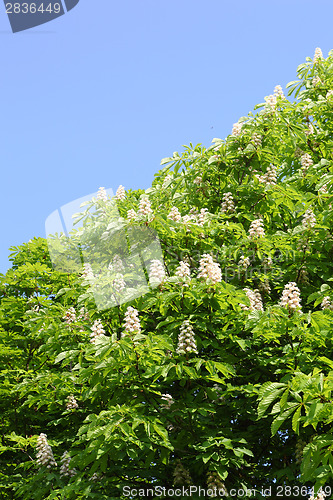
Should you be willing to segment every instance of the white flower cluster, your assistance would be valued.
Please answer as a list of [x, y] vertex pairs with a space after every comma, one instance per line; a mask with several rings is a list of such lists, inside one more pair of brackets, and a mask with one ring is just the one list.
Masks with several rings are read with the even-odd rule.
[[97, 198], [98, 200], [107, 201], [107, 196], [106, 191], [104, 187], [100, 187], [97, 194]]
[[317, 494], [315, 498], [314, 495], [311, 495], [308, 500], [325, 500], [325, 498], [327, 495], [321, 490], [320, 489], [318, 493]]
[[267, 170], [265, 174], [261, 176], [257, 176], [260, 183], [270, 184], [275, 185], [277, 180], [277, 170], [275, 166], [274, 165], [270, 165], [267, 169]]
[[306, 136], [313, 135], [314, 133], [314, 129], [312, 123], [309, 123], [308, 128], [309, 129], [305, 130], [305, 134]]
[[273, 263], [273, 261], [271, 257], [270, 256], [266, 256], [263, 260], [262, 262], [264, 267], [271, 267]]
[[244, 310], [248, 310], [253, 311], [258, 310], [263, 311], [263, 305], [261, 296], [259, 290], [255, 289], [254, 291], [250, 290], [252, 289], [244, 288], [244, 290], [250, 302], [250, 306], [249, 307], [244, 304], [240, 304], [240, 307]]
[[138, 315], [138, 311], [132, 307], [130, 306], [129, 306], [126, 311], [125, 316], [125, 321], [123, 326], [126, 332], [121, 335], [124, 337], [126, 333], [139, 333], [141, 332], [141, 328], [140, 321]]
[[323, 59], [323, 55], [322, 51], [318, 46], [315, 50], [314, 59], [313, 57], [313, 62], [316, 63], [318, 61]]
[[108, 267], [109, 270], [118, 273], [120, 273], [125, 270], [125, 268], [122, 260], [118, 254], [115, 254], [110, 263]]
[[84, 308], [86, 307], [81, 307], [80, 309], [78, 318], [80, 319], [87, 320], [85, 321], [89, 320], [89, 312]]
[[203, 254], [200, 260], [198, 278], [202, 278], [211, 280], [213, 284], [215, 284], [222, 281], [221, 269], [218, 263], [214, 263], [213, 258], [208, 254]]
[[242, 271], [246, 271], [250, 264], [250, 259], [248, 257], [244, 257], [244, 255], [242, 255], [238, 263], [239, 269]]
[[182, 324], [180, 328], [180, 332], [178, 336], [178, 344], [176, 350], [177, 354], [184, 354], [192, 352], [198, 353], [194, 334], [193, 329], [191, 325], [189, 320], [185, 320]]
[[305, 213], [302, 220], [302, 224], [305, 229], [308, 229], [314, 227], [316, 224], [316, 219], [314, 214], [312, 210], [311, 209], [307, 209]]
[[319, 193], [326, 194], [328, 193], [327, 184], [324, 184], [318, 191]]
[[38, 438], [37, 441], [37, 447], [36, 445], [37, 453], [37, 462], [40, 467], [45, 466], [50, 469], [53, 466], [57, 467], [57, 463], [55, 461], [52, 450], [51, 446], [48, 443], [47, 439], [47, 435], [43, 433], [41, 433]]
[[170, 212], [167, 217], [175, 222], [180, 222], [182, 218], [182, 217], [177, 207], [173, 206]]
[[173, 474], [174, 478], [174, 485], [189, 486], [191, 485], [192, 480], [189, 472], [182, 464], [180, 460], [178, 460]]
[[124, 186], [120, 185], [117, 190], [116, 193], [116, 199], [120, 201], [124, 200], [126, 198], [126, 194]]
[[172, 179], [172, 177], [169, 173], [164, 179], [162, 185], [162, 189], [165, 189], [169, 183]]
[[82, 277], [87, 280], [94, 279], [94, 276], [92, 268], [90, 264], [88, 263], [84, 263], [83, 266], [83, 270]]
[[329, 90], [326, 95], [326, 100], [329, 100], [333, 99], [333, 90]]
[[137, 218], [137, 212], [136, 214], [135, 210], [131, 209], [127, 211], [127, 219], [130, 221], [135, 221]]
[[76, 321], [76, 312], [74, 307], [70, 307], [66, 312], [64, 317], [63, 318], [67, 324], [70, 324]]
[[67, 476], [71, 477], [75, 476], [77, 472], [76, 469], [69, 469], [69, 465], [71, 460], [71, 458], [68, 453], [68, 451], [65, 451], [62, 456], [61, 458], [61, 462], [62, 464], [60, 470], [60, 475], [61, 477], [65, 477]]
[[313, 86], [317, 86], [320, 82], [321, 84], [321, 80], [320, 77], [316, 76], [312, 79], [312, 84]]
[[263, 282], [259, 282], [258, 287], [260, 291], [260, 292], [268, 294], [270, 294], [271, 290], [271, 288], [268, 280], [264, 280]]
[[181, 261], [180, 261], [179, 265], [176, 270], [175, 273], [175, 275], [181, 278], [184, 282], [184, 286], [188, 286], [187, 283], [188, 282], [190, 281], [191, 277], [190, 270], [190, 266], [187, 262]]
[[146, 216], [152, 213], [153, 213], [153, 211], [151, 207], [151, 203], [148, 196], [146, 195], [145, 195], [141, 197], [139, 204], [138, 214], [141, 215]]
[[266, 111], [271, 111], [269, 112], [275, 111], [276, 106], [277, 102], [277, 96], [275, 95], [270, 95], [265, 97], [266, 104], [265, 109], [266, 107]]
[[164, 279], [166, 275], [163, 263], [160, 260], [156, 259], [152, 259], [151, 261], [149, 273], [149, 280], [151, 284], [156, 283], [161, 283]]
[[303, 172], [304, 176], [305, 175], [309, 167], [310, 167], [313, 165], [313, 161], [308, 153], [306, 153], [301, 156], [301, 168]]
[[321, 307], [324, 311], [326, 309], [333, 310], [333, 305], [331, 301], [329, 296], [325, 296], [322, 301], [321, 303]]
[[299, 439], [298, 438], [296, 445], [295, 454], [296, 462], [297, 464], [301, 464], [303, 455], [303, 450], [306, 444], [303, 440]]
[[264, 226], [263, 224], [263, 220], [259, 218], [253, 221], [252, 222], [249, 229], [249, 234], [250, 238], [254, 238], [263, 237], [265, 236]]
[[200, 212], [197, 217], [197, 224], [202, 227], [207, 220], [207, 216], [208, 210], [207, 208], [202, 208], [200, 211]]
[[223, 213], [232, 212], [236, 211], [235, 210], [235, 207], [233, 197], [231, 192], [228, 192], [223, 194], [221, 206], [222, 207], [221, 209]]
[[233, 125], [232, 134], [232, 136], [239, 136], [241, 134], [242, 130], [242, 123], [241, 123], [238, 122]]
[[262, 144], [262, 139], [261, 135], [255, 132], [252, 136], [252, 140], [256, 147], [260, 147]]
[[126, 283], [122, 274], [120, 276], [114, 279], [113, 282], [113, 287], [116, 293], [120, 294], [126, 287]]
[[309, 284], [309, 276], [306, 268], [304, 267], [305, 266], [301, 267], [299, 275], [299, 282], [305, 284]]
[[170, 409], [172, 404], [174, 404], [174, 400], [170, 394], [163, 394], [161, 398], [166, 403], [162, 403], [161, 406], [166, 409]]
[[285, 97], [282, 87], [280, 85], [276, 85], [274, 89], [274, 95], [277, 97], [285, 98]]
[[207, 479], [207, 489], [209, 490], [213, 490], [213, 494], [209, 496], [214, 497], [228, 496], [228, 493], [225, 486], [221, 481], [219, 474], [216, 472], [208, 472]]
[[100, 320], [95, 320], [93, 325], [91, 328], [92, 332], [90, 336], [91, 337], [90, 342], [94, 344], [95, 344], [97, 339], [100, 335], [105, 333], [105, 331], [102, 324]]
[[280, 306], [285, 307], [289, 309], [296, 310], [301, 308], [300, 291], [295, 282], [289, 282], [289, 283], [285, 285], [280, 302]]
[[193, 184], [200, 185], [202, 184], [202, 178], [201, 176], [197, 176], [194, 180], [193, 182], [195, 183]]
[[78, 409], [77, 408], [79, 407], [77, 402], [74, 396], [72, 395], [71, 395], [67, 397], [66, 410]]

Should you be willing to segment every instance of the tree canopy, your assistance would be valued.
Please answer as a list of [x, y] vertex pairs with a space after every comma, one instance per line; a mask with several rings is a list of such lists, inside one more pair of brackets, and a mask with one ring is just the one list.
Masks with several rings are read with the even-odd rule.
[[313, 497], [320, 499], [319, 487], [331, 499], [333, 483], [333, 321], [333, 206], [333, 50], [325, 60], [319, 48], [315, 55], [297, 68], [298, 79], [287, 85], [289, 100], [280, 86], [248, 115], [241, 118], [225, 140], [215, 138], [211, 147], [187, 145], [182, 152], [163, 159], [150, 189], [132, 191], [119, 187], [113, 199], [103, 189], [74, 216], [77, 223], [69, 237], [35, 238], [11, 251], [12, 268], [0, 278], [0, 430], [0, 490], [2, 499], [89, 499], [186, 497], [190, 487], [192, 498], [200, 498], [199, 486], [210, 496], [240, 498], [247, 489], [251, 498], [308, 498], [314, 486]]

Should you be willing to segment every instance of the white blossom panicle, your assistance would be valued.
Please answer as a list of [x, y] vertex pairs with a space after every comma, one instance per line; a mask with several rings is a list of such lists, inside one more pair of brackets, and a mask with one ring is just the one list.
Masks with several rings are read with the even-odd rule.
[[118, 254], [115, 254], [110, 263], [108, 267], [109, 270], [114, 272], [117, 273], [123, 273], [121, 272], [125, 270], [125, 268], [122, 260]]
[[116, 293], [120, 294], [126, 287], [126, 283], [123, 276], [121, 275], [113, 280], [113, 287]]
[[104, 187], [100, 187], [97, 194], [97, 198], [98, 200], [107, 201], [107, 195], [106, 191]]
[[280, 302], [280, 306], [293, 310], [300, 310], [301, 306], [300, 291], [295, 282], [289, 282], [284, 288]]
[[277, 103], [277, 99], [276, 95], [270, 95], [265, 97], [266, 105], [266, 110], [269, 111], [275, 111]]
[[175, 222], [180, 222], [182, 218], [182, 217], [177, 207], [173, 206], [170, 212], [167, 217]]
[[190, 486], [192, 482], [192, 480], [189, 472], [182, 464], [180, 460], [178, 460], [175, 467], [173, 475], [174, 477], [174, 485], [185, 486]]
[[241, 134], [242, 130], [242, 123], [236, 122], [238, 123], [234, 123], [232, 131], [232, 136], [239, 136]]
[[37, 463], [40, 467], [45, 466], [50, 469], [53, 466], [57, 467], [57, 463], [55, 461], [52, 450], [51, 446], [48, 443], [47, 439], [47, 435], [43, 433], [41, 433], [38, 438], [37, 441], [37, 447], [36, 445], [37, 453]]
[[318, 192], [323, 194], [327, 194], [328, 192], [327, 184], [324, 184], [318, 191]]
[[244, 288], [244, 290], [250, 302], [250, 306], [246, 306], [245, 304], [240, 304], [241, 308], [244, 310], [248, 310], [253, 311], [258, 310], [263, 311], [263, 305], [261, 296], [259, 290], [255, 289], [254, 291], [250, 290], [252, 289]]
[[277, 170], [275, 166], [274, 165], [269, 165], [265, 174], [261, 176], [257, 176], [259, 180], [259, 182], [272, 185], [275, 185], [277, 180]]
[[163, 394], [161, 398], [166, 403], [162, 403], [161, 406], [166, 409], [170, 409], [172, 404], [174, 404], [174, 400], [170, 394]]
[[333, 91], [332, 89], [328, 91], [326, 95], [326, 100], [332, 100], [333, 98]]
[[161, 283], [164, 279], [166, 275], [163, 263], [160, 260], [154, 259], [151, 262], [149, 272], [149, 279], [150, 283]]
[[81, 319], [85, 320], [89, 320], [89, 312], [84, 308], [86, 307], [82, 307], [79, 312], [79, 314], [78, 318]]
[[320, 489], [316, 496], [312, 495], [309, 498], [309, 500], [325, 500], [326, 495], [327, 496], [322, 490], [323, 489]]
[[88, 263], [84, 263], [83, 266], [83, 270], [82, 277], [87, 280], [94, 279], [94, 276], [92, 268], [90, 264]]
[[259, 134], [255, 132], [252, 136], [252, 140], [256, 147], [260, 147], [262, 144], [262, 136]]
[[91, 328], [92, 332], [90, 336], [91, 337], [90, 342], [94, 344], [95, 344], [97, 339], [100, 335], [105, 333], [105, 331], [102, 324], [100, 320], [95, 320], [93, 325]]
[[71, 395], [67, 397], [66, 409], [68, 410], [77, 409], [79, 407], [77, 402], [74, 396], [72, 395]]
[[145, 196], [142, 196], [139, 203], [139, 207], [138, 214], [141, 215], [146, 216], [152, 213], [154, 213], [153, 212], [149, 198], [146, 194]]
[[68, 453], [68, 451], [65, 451], [62, 456], [61, 458], [61, 462], [62, 464], [60, 470], [60, 476], [63, 477], [71, 477], [75, 476], [77, 472], [76, 469], [69, 469], [71, 458]]
[[310, 123], [308, 124], [308, 128], [309, 129], [305, 130], [305, 134], [306, 136], [313, 135], [314, 133], [314, 129], [312, 123]]
[[311, 209], [307, 209], [305, 213], [302, 220], [302, 224], [305, 229], [313, 228], [316, 224], [316, 219], [314, 214], [312, 210]]
[[250, 238], [253, 238], [264, 237], [265, 235], [263, 220], [259, 218], [253, 221], [252, 222], [249, 229], [249, 234]]
[[308, 153], [306, 153], [301, 156], [301, 168], [303, 172], [303, 174], [306, 174], [307, 171], [309, 167], [310, 167], [313, 165], [313, 161]]
[[285, 97], [282, 87], [280, 85], [276, 85], [274, 89], [274, 95], [277, 97], [285, 98]]
[[131, 209], [127, 211], [127, 219], [130, 221], [135, 221], [137, 218], [137, 212], [136, 214], [135, 210]]
[[235, 210], [235, 207], [233, 197], [231, 192], [228, 192], [223, 194], [221, 206], [222, 207], [221, 209], [223, 213], [232, 212], [236, 211]]
[[138, 311], [132, 307], [130, 306], [129, 306], [126, 311], [125, 316], [125, 321], [123, 325], [125, 331], [126, 332], [121, 335], [124, 337], [126, 333], [139, 333], [141, 332], [141, 328], [140, 321], [138, 315]]
[[162, 185], [162, 189], [165, 189], [169, 183], [172, 179], [172, 177], [169, 173], [164, 179]]
[[126, 194], [124, 186], [120, 185], [119, 186], [116, 192], [116, 199], [120, 201], [124, 200], [126, 198]]
[[200, 185], [202, 184], [202, 178], [201, 176], [197, 176], [194, 180], [193, 182], [195, 183], [193, 184]]
[[206, 280], [210, 279], [214, 285], [215, 284], [222, 281], [222, 275], [220, 266], [218, 263], [214, 263], [213, 258], [208, 254], [203, 254], [200, 260], [198, 278], [202, 278]]
[[225, 486], [222, 482], [218, 473], [216, 472], [208, 472], [207, 477], [207, 489], [212, 491], [211, 497], [224, 497], [228, 496], [228, 493]]
[[296, 445], [295, 450], [295, 454], [296, 462], [298, 465], [301, 464], [303, 455], [303, 450], [306, 444], [304, 440], [298, 439]]
[[175, 273], [175, 275], [179, 277], [185, 282], [186, 282], [190, 281], [191, 277], [190, 270], [190, 266], [187, 262], [181, 261], [180, 261], [179, 265], [176, 270]]
[[70, 324], [76, 321], [76, 312], [74, 307], [70, 307], [66, 312], [64, 317], [63, 318], [67, 324]]
[[263, 280], [265, 281], [259, 282], [258, 287], [261, 293], [263, 293], [270, 294], [271, 290], [271, 288], [268, 280]]
[[177, 354], [184, 354], [193, 352], [194, 353], [198, 353], [197, 348], [194, 332], [189, 320], [184, 320], [180, 328], [180, 332], [178, 336], [178, 343], [176, 351]]
[[273, 261], [271, 257], [270, 256], [266, 256], [263, 260], [263, 266], [266, 267], [271, 267], [273, 263]]
[[193, 222], [193, 216], [188, 214], [187, 214], [183, 216], [182, 221], [185, 225], [191, 222]]
[[316, 76], [312, 79], [312, 84], [313, 86], [317, 86], [320, 82], [321, 84], [321, 80], [320, 77]]
[[244, 255], [242, 255], [238, 263], [239, 269], [242, 271], [246, 271], [250, 264], [250, 259], [248, 257], [244, 257]]
[[329, 296], [325, 296], [322, 301], [321, 304], [321, 306], [322, 310], [329, 309], [329, 310], [333, 310], [333, 305], [331, 301]]
[[305, 284], [309, 284], [309, 277], [307, 269], [303, 266], [304, 267], [301, 267], [299, 274], [299, 282]]
[[323, 59], [323, 55], [322, 51], [318, 46], [315, 50], [313, 61], [315, 64], [318, 61]]
[[204, 208], [203, 207], [200, 211], [200, 212], [197, 217], [197, 221], [198, 225], [202, 227], [206, 221], [207, 219], [207, 217], [208, 209]]

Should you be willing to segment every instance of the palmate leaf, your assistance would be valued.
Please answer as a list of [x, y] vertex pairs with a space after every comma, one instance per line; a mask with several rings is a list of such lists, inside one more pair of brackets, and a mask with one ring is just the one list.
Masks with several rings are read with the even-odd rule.
[[259, 403], [257, 411], [258, 417], [259, 418], [263, 417], [266, 412], [268, 408], [286, 388], [286, 384], [282, 383], [272, 382], [268, 382], [263, 388], [262, 392], [259, 395]]

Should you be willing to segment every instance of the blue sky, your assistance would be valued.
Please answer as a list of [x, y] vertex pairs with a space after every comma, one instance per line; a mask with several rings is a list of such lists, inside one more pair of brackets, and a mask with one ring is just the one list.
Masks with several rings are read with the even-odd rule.
[[272, 2], [265, 0], [229, 2], [225, 0], [121, 0], [80, 0], [79, 4], [69, 13], [38, 28], [15, 34], [11, 32], [4, 5], [0, 3], [1, 125], [0, 154], [1, 176], [1, 216], [0, 272], [4, 273], [9, 266], [8, 248], [26, 241], [35, 236], [45, 236], [44, 223], [49, 214], [64, 204], [98, 190], [100, 186], [116, 190], [119, 184], [132, 189], [149, 187], [162, 158], [183, 150], [182, 144], [200, 143], [208, 147], [214, 137], [225, 138], [238, 118], [245, 115], [272, 92], [276, 83], [284, 86], [296, 77], [296, 68], [320, 46], [325, 56], [333, 46], [332, 18], [333, 8], [331, 0], [300, 0]]

